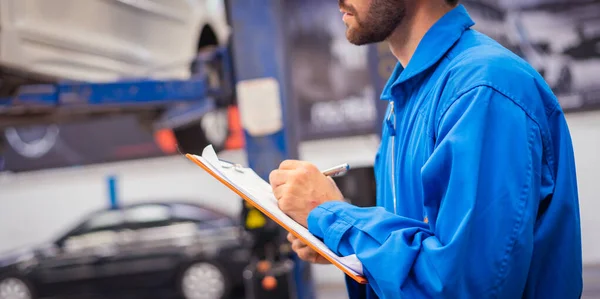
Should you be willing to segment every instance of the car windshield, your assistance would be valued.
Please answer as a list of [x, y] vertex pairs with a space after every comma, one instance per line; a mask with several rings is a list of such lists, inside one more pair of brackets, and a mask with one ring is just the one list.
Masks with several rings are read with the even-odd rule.
[[173, 204], [172, 207], [172, 212], [174, 217], [180, 219], [196, 221], [209, 221], [219, 219], [224, 217], [224, 216], [216, 212], [207, 209], [192, 205], [184, 204]]
[[169, 207], [162, 205], [143, 205], [145, 206], [140, 206], [128, 208], [125, 212], [125, 216], [128, 222], [133, 223], [143, 223], [158, 222], [167, 221], [170, 217], [170, 211]]
[[100, 212], [94, 215], [85, 223], [84, 227], [84, 231], [89, 231], [101, 229], [106, 228], [113, 228], [118, 226], [123, 223], [123, 216], [120, 210], [112, 210], [110, 211], [106, 211]]

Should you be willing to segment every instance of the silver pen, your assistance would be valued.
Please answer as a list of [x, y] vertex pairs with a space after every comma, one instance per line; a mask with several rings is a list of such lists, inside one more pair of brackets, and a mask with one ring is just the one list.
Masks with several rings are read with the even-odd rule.
[[346, 174], [350, 168], [349, 164], [345, 163], [325, 170], [322, 172], [325, 176], [336, 177], [342, 176]]

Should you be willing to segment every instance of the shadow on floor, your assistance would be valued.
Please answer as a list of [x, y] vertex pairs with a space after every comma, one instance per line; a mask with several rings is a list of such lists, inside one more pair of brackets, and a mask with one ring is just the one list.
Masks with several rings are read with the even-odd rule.
[[[584, 278], [584, 287], [582, 299], [600, 299], [600, 265], [594, 265], [585, 267], [583, 276]], [[344, 299], [348, 298], [344, 285], [319, 285], [317, 292], [317, 299]]]

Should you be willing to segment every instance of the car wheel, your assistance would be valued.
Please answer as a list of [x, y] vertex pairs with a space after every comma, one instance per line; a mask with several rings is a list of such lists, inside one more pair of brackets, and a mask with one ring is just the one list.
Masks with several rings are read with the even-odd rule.
[[197, 262], [188, 266], [182, 273], [180, 281], [180, 288], [184, 299], [219, 299], [226, 298], [230, 291], [230, 284], [223, 270], [218, 266], [209, 262]]
[[1, 280], [0, 283], [0, 299], [34, 299], [33, 291], [27, 282], [21, 279], [14, 277], [9, 277]]
[[49, 126], [35, 126], [23, 128], [15, 128], [11, 127], [5, 129], [4, 136], [9, 146], [11, 146], [14, 151], [23, 157], [31, 159], [41, 158], [53, 149], [59, 139], [60, 132], [60, 128], [54, 124]]
[[207, 145], [211, 144], [217, 153], [225, 149], [227, 140], [230, 135], [228, 114], [227, 109], [216, 109], [218, 110], [208, 112], [199, 122], [195, 122], [184, 126], [178, 127], [173, 129], [173, 132], [180, 149], [186, 153], [201, 154], [203, 150]]
[[221, 149], [225, 148], [224, 147], [230, 134], [229, 121], [229, 115], [227, 109], [218, 109], [206, 113], [201, 120], [201, 126], [205, 136], [208, 142]]

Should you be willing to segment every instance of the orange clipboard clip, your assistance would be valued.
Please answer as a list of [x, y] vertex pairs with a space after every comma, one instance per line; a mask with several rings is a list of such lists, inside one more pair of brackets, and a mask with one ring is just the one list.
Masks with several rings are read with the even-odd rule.
[[334, 259], [325, 254], [317, 247], [283, 223], [256, 203], [250, 198], [220, 176], [214, 172], [191, 154], [184, 155], [190, 160], [203, 169], [213, 177], [226, 186], [250, 204], [282, 227], [297, 238], [301, 240], [310, 247], [331, 263], [341, 270], [347, 275], [360, 284], [367, 284], [367, 279], [363, 276], [357, 275], [347, 270], [345, 266], [344, 266]]

